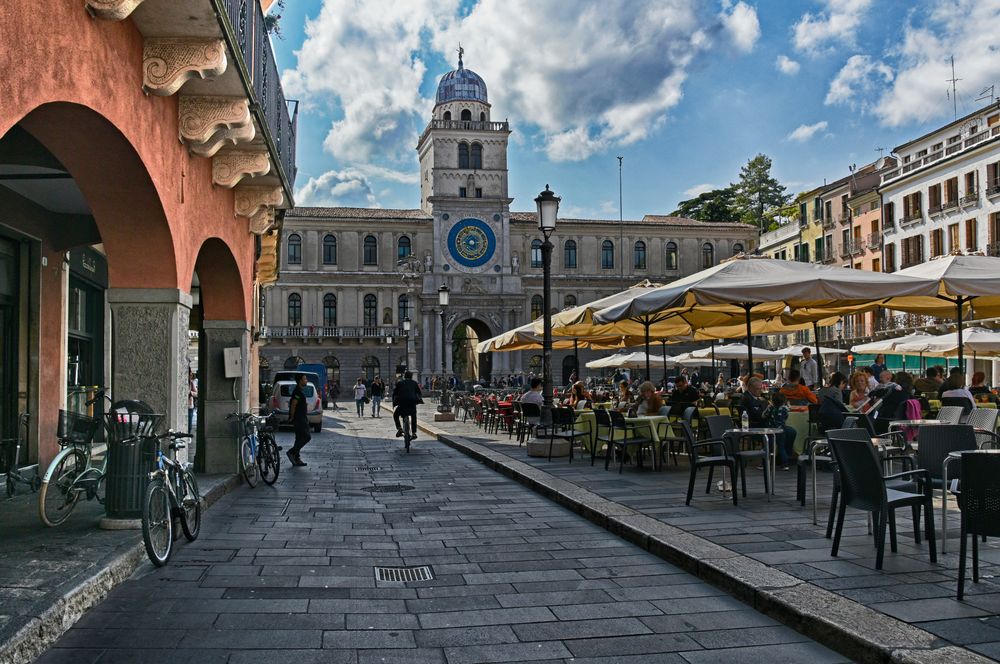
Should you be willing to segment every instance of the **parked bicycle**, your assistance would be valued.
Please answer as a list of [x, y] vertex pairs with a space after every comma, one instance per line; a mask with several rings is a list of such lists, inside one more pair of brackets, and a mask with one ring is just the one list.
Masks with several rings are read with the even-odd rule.
[[[91, 500], [95, 499], [104, 504], [104, 483], [108, 454], [98, 464], [94, 464], [92, 452], [94, 436], [101, 426], [100, 420], [70, 411], [59, 410], [57, 436], [61, 450], [50, 464], [41, 479], [39, 495], [39, 516], [46, 526], [53, 527], [63, 523], [73, 511], [81, 497]], [[97, 392], [94, 397], [85, 403], [88, 407], [103, 399], [110, 400], [103, 389]]]
[[36, 493], [41, 485], [41, 479], [37, 473], [30, 476], [23, 474], [18, 467], [18, 462], [22, 441], [27, 438], [30, 415], [24, 412], [19, 414], [15, 438], [0, 439], [1, 458], [5, 460], [5, 464], [7, 468], [6, 477], [6, 498], [11, 498], [15, 495], [17, 483], [21, 483], [30, 487]]
[[[145, 437], [133, 437], [121, 442], [128, 444], [155, 445], [155, 470], [151, 472], [143, 497], [142, 508], [142, 527], [143, 539], [149, 559], [157, 566], [165, 566], [171, 555], [175, 537], [174, 522], [179, 520], [182, 531], [188, 541], [195, 541], [200, 533], [201, 519], [201, 497], [191, 464], [176, 461], [175, 451], [186, 448], [186, 443], [179, 441], [192, 438], [191, 434], [175, 432], [171, 430], [163, 434]], [[164, 454], [161, 444], [168, 440], [168, 454]]]
[[238, 449], [238, 465], [249, 487], [255, 487], [259, 478], [269, 485], [274, 485], [280, 471], [280, 452], [282, 448], [276, 444], [273, 434], [278, 425], [269, 418], [263, 418], [252, 413], [232, 413], [227, 416], [227, 420], [240, 422], [241, 434]]

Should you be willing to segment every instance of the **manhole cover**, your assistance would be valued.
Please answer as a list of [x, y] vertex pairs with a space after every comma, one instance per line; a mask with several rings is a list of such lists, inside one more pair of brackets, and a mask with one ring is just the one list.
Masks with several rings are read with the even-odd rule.
[[389, 493], [409, 491], [414, 489], [414, 486], [404, 485], [400, 485], [378, 485], [365, 488], [362, 490], [373, 493]]
[[354, 471], [362, 471], [364, 472], [379, 471], [383, 469], [379, 466], [357, 466]]
[[429, 566], [403, 567], [383, 567], [375, 566], [375, 577], [377, 582], [403, 582], [428, 581], [434, 578]]

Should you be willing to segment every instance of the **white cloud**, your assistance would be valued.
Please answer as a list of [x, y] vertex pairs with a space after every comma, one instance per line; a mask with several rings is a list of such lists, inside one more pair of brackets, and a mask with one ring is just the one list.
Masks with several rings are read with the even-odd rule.
[[755, 9], [741, 0], [728, 11], [724, 10], [720, 15], [720, 19], [734, 46], [739, 50], [748, 53], [752, 51], [761, 34], [760, 25], [757, 14]]
[[793, 29], [793, 44], [797, 50], [813, 54], [832, 49], [837, 46], [853, 47], [855, 42], [854, 36], [873, 0], [825, 0], [825, 10], [815, 14], [804, 13]]
[[690, 199], [712, 190], [717, 189], [717, 185], [706, 183], [702, 183], [693, 186], [684, 191], [685, 196]]
[[843, 104], [866, 111], [871, 105], [868, 100], [876, 96], [878, 91], [893, 80], [893, 69], [882, 62], [876, 61], [867, 55], [852, 55], [831, 82], [825, 100], [825, 105]]
[[381, 207], [375, 196], [369, 179], [359, 169], [345, 169], [341, 171], [328, 171], [317, 177], [311, 178], [295, 192], [296, 204], [300, 206], [353, 207]]
[[820, 121], [810, 125], [801, 125], [786, 136], [786, 140], [803, 143], [813, 138], [817, 133], [825, 131], [828, 126], [827, 121]]
[[776, 69], [782, 73], [790, 76], [794, 76], [800, 71], [800, 63], [784, 55], [779, 55], [776, 60], [775, 65]]

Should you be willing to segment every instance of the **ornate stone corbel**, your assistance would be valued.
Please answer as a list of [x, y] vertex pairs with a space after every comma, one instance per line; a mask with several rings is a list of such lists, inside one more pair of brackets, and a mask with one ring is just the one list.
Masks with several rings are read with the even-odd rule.
[[264, 233], [275, 225], [274, 207], [282, 205], [284, 200], [283, 189], [279, 186], [238, 186], [235, 191], [235, 215], [249, 218], [249, 231], [256, 234]]
[[215, 39], [163, 38], [149, 38], [144, 41], [143, 58], [143, 88], [145, 92], [160, 96], [169, 96], [177, 92], [186, 81], [198, 78], [204, 79], [218, 76], [225, 72], [227, 66], [226, 49], [223, 41]]
[[234, 187], [245, 177], [252, 177], [265, 175], [271, 171], [271, 163], [267, 151], [232, 151], [216, 154], [213, 158], [213, 180], [214, 184], [228, 188]]
[[253, 140], [255, 131], [247, 99], [242, 97], [194, 96], [181, 95], [179, 102], [179, 128], [180, 140], [188, 145], [190, 151], [200, 156], [211, 157], [227, 143], [235, 145]]
[[92, 16], [101, 18], [106, 20], [119, 21], [128, 17], [143, 0], [85, 0], [85, 8]]

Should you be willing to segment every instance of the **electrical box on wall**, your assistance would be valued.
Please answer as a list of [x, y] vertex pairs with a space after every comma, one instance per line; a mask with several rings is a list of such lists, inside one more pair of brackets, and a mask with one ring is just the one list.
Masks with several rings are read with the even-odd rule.
[[242, 377], [242, 353], [239, 347], [223, 348], [224, 356], [224, 374], [227, 379]]

